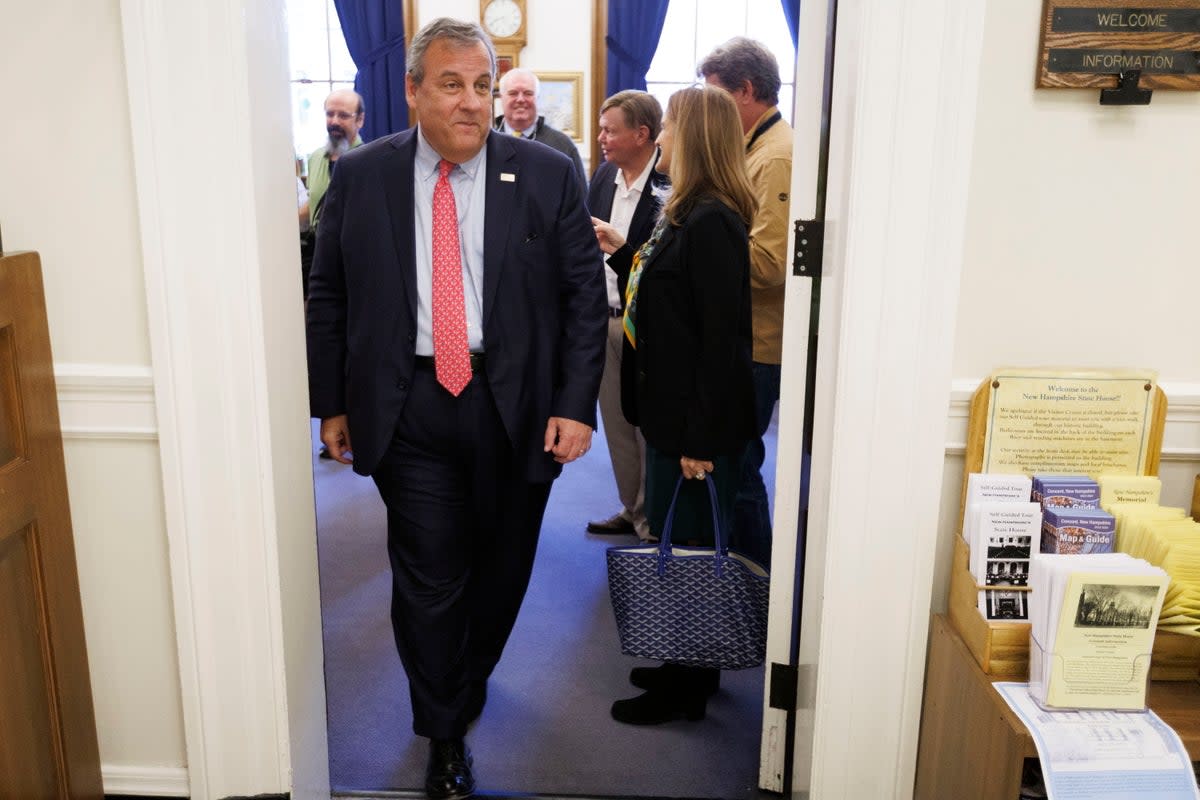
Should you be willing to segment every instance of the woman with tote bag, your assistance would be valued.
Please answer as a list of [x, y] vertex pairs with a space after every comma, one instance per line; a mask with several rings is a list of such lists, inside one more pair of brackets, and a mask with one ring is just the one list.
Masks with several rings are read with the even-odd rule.
[[[630, 263], [624, 323], [626, 338], [622, 362], [622, 407], [629, 422], [640, 427], [647, 443], [645, 504], [652, 534], [661, 536], [677, 489], [671, 533], [675, 543], [714, 546], [714, 521], [727, 532], [748, 441], [755, 435], [751, 350], [748, 226], [757, 206], [745, 169], [742, 132], [736, 106], [727, 92], [711, 85], [681, 89], [670, 98], [658, 143], [662, 151], [656, 168], [670, 176], [672, 186], [656, 230], [636, 254], [609, 224], [593, 219], [600, 244], [612, 261]], [[719, 688], [719, 669], [667, 661], [660, 666], [633, 669], [630, 681], [646, 693], [614, 703], [611, 715], [620, 722], [644, 725], [704, 717], [708, 697]], [[713, 485], [719, 515], [714, 513], [708, 483]]]

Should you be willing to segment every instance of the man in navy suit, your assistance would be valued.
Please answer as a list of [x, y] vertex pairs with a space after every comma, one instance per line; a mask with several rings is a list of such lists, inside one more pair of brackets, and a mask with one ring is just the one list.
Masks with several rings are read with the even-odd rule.
[[[655, 141], [662, 127], [662, 108], [653, 96], [644, 91], [626, 90], [607, 98], [600, 108], [598, 140], [605, 159], [595, 172], [588, 190], [588, 207], [593, 217], [613, 225], [635, 252], [649, 238], [655, 225], [669, 179], [654, 170], [658, 155]], [[622, 317], [628, 269], [618, 270], [605, 266], [609, 312], [608, 339], [599, 405], [621, 508], [612, 518], [588, 522], [587, 532], [603, 535], [636, 533], [643, 542], [653, 538], [644, 510], [645, 444], [638, 429], [625, 420], [621, 406]]]
[[487, 681], [503, 650], [528, 584], [541, 522], [553, 478], [590, 448], [603, 361], [606, 318], [602, 259], [571, 162], [555, 150], [490, 131], [495, 52], [480, 26], [442, 18], [416, 33], [408, 57], [407, 98], [418, 114], [419, 126], [344, 154], [324, 204], [311, 277], [307, 316], [311, 410], [321, 421], [321, 438], [335, 459], [374, 479], [388, 510], [388, 545], [393, 577], [392, 619], [398, 650], [410, 682], [415, 732], [432, 740], [425, 790], [434, 800], [468, 797], [476, 787], [463, 735], [484, 706]]

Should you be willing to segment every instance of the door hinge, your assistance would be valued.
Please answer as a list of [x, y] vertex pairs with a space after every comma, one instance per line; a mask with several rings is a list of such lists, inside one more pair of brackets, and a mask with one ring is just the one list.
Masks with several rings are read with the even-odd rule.
[[797, 276], [814, 277], [822, 277], [822, 264], [824, 229], [824, 220], [794, 220], [795, 239], [793, 261], [793, 274]]
[[770, 667], [769, 704], [771, 708], [787, 711], [797, 710], [797, 694], [798, 670], [795, 665], [772, 663]]

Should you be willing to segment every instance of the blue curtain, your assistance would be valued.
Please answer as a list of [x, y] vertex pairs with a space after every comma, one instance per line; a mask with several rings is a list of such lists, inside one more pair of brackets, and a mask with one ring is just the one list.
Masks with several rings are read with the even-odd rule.
[[668, 6], [668, 0], [609, 0], [608, 8], [607, 61], [606, 91], [608, 96], [625, 89], [645, 90], [647, 73], [659, 42]]
[[800, 0], [782, 0], [782, 5], [784, 13], [794, 47], [798, 47], [798, 21], [800, 6]]
[[363, 140], [367, 141], [408, 128], [408, 110], [405, 92], [405, 74], [406, 70], [403, 4], [397, 0], [333, 0], [350, 55], [358, 69], [354, 87], [364, 99], [366, 110], [365, 122], [361, 133]]

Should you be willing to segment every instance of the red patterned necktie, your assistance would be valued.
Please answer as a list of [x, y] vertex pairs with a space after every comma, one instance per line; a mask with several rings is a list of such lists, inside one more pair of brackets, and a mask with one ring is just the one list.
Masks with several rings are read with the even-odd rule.
[[443, 159], [439, 163], [439, 176], [433, 193], [432, 292], [432, 317], [434, 360], [438, 382], [454, 396], [458, 396], [468, 384], [472, 376], [468, 344], [460, 244], [456, 205], [448, 174], [456, 165]]

